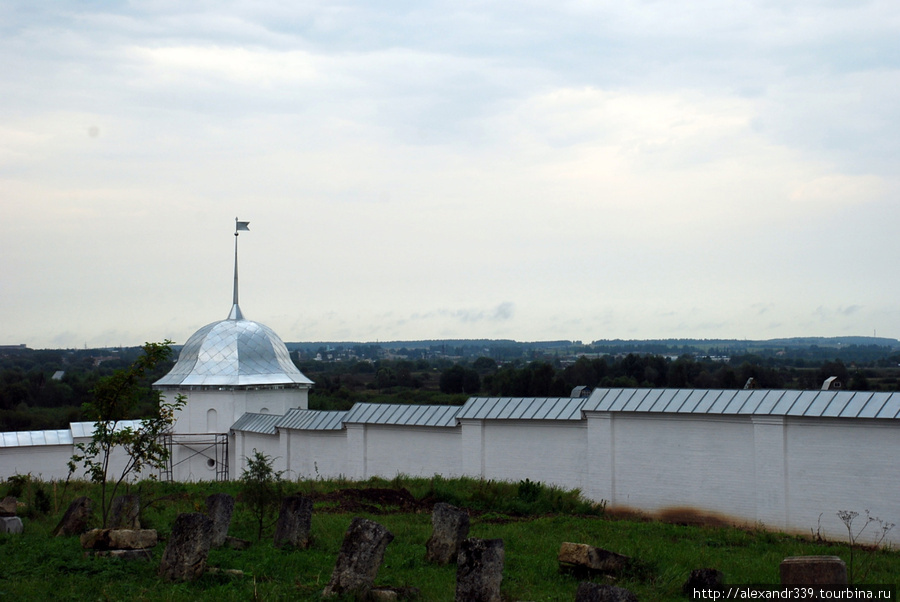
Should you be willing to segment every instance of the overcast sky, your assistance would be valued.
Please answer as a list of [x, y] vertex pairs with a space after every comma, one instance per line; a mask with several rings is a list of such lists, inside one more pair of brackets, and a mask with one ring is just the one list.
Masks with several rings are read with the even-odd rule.
[[131, 345], [168, 338], [180, 344], [205, 323], [226, 318], [231, 307], [235, 216], [251, 223], [240, 237], [241, 307], [246, 317], [272, 327], [285, 341], [484, 338], [597, 340], [603, 338], [750, 338], [857, 335], [900, 336], [900, 4], [894, 0], [751, 1], [397, 2], [45, 2], [0, 0], [0, 197], [6, 226], [0, 242], [0, 343], [42, 348]]

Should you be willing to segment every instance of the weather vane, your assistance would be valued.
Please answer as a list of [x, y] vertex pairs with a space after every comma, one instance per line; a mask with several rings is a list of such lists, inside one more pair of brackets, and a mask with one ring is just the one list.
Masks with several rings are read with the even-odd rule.
[[239, 296], [238, 291], [238, 239], [239, 231], [249, 231], [249, 221], [240, 221], [236, 216], [235, 221], [235, 249], [234, 272], [233, 306], [228, 319], [242, 320], [243, 316], [238, 303]]

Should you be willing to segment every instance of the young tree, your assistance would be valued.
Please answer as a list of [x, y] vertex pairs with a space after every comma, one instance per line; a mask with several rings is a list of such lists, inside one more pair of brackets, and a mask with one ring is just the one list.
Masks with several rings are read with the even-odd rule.
[[[90, 442], [76, 444], [77, 451], [68, 462], [70, 476], [81, 464], [91, 481], [101, 485], [102, 526], [106, 526], [112, 500], [121, 484], [131, 477], [137, 477], [146, 468], [163, 469], [168, 458], [169, 451], [161, 436], [170, 431], [175, 421], [175, 412], [185, 404], [185, 396], [178, 395], [174, 401], [163, 401], [160, 391], [147, 391], [142, 382], [146, 374], [170, 357], [172, 341], [167, 340], [161, 343], [144, 343], [142, 355], [130, 366], [99, 380], [92, 391], [92, 399], [82, 406], [86, 417], [96, 422]], [[135, 407], [149, 396], [154, 403], [156, 415], [141, 420], [138, 428], [120, 425], [122, 421], [133, 419]], [[125, 463], [118, 475], [110, 475], [112, 454], [117, 447], [124, 451]]]
[[273, 467], [273, 458], [253, 448], [253, 456], [247, 459], [247, 467], [243, 469], [241, 478], [243, 499], [257, 520], [258, 528], [258, 540], [261, 540], [263, 530], [268, 516], [275, 511], [276, 504], [280, 502], [282, 491], [282, 471], [275, 471]]

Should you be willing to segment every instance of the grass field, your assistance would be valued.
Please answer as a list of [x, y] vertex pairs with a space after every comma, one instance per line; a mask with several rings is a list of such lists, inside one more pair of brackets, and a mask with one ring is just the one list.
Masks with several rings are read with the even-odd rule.
[[[778, 584], [778, 564], [787, 556], [823, 554], [839, 556], [850, 563], [850, 547], [756, 529], [715, 528], [609, 518], [602, 507], [581, 501], [576, 492], [564, 492], [533, 483], [499, 483], [465, 479], [408, 479], [400, 477], [389, 482], [375, 479], [361, 483], [333, 481], [286, 483], [287, 490], [313, 496], [312, 547], [306, 550], [277, 550], [271, 543], [271, 528], [246, 551], [219, 549], [211, 551], [208, 566], [244, 571], [242, 576], [208, 574], [196, 582], [171, 584], [158, 579], [156, 572], [171, 525], [179, 512], [205, 511], [205, 496], [223, 491], [239, 498], [229, 534], [253, 541], [256, 536], [254, 517], [241, 501], [239, 483], [170, 484], [146, 482], [130, 488], [147, 501], [141, 518], [145, 527], [158, 529], [161, 539], [150, 562], [85, 557], [77, 538], [52, 538], [50, 534], [70, 501], [80, 495], [97, 495], [94, 487], [85, 483], [56, 484], [28, 481], [19, 491], [25, 534], [0, 536], [0, 598], [14, 600], [216, 600], [317, 600], [329, 579], [345, 531], [354, 516], [364, 516], [385, 525], [394, 535], [375, 583], [379, 585], [419, 588], [421, 600], [454, 600], [455, 566], [434, 566], [425, 562], [425, 544], [431, 533], [430, 506], [441, 500], [471, 509], [471, 537], [502, 538], [506, 547], [502, 592], [506, 600], [573, 600], [579, 580], [558, 571], [556, 556], [562, 541], [586, 543], [633, 557], [636, 569], [614, 582], [631, 590], [642, 600], [686, 600], [680, 589], [693, 568], [711, 567], [723, 571], [728, 584]], [[852, 568], [857, 583], [897, 585], [900, 574], [900, 554], [892, 550], [855, 548]], [[390, 490], [407, 490], [410, 496], [387, 496]], [[414, 503], [400, 504], [397, 499], [414, 499]]]

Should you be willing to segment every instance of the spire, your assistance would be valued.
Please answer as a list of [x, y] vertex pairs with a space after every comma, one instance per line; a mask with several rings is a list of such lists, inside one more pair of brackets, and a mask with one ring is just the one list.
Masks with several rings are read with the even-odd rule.
[[233, 299], [233, 306], [228, 317], [231, 320], [243, 320], [243, 315], [239, 307], [238, 264], [238, 241], [239, 231], [249, 231], [249, 222], [240, 222], [236, 216], [235, 221], [236, 223], [234, 237], [235, 235], [235, 249], [234, 272]]

